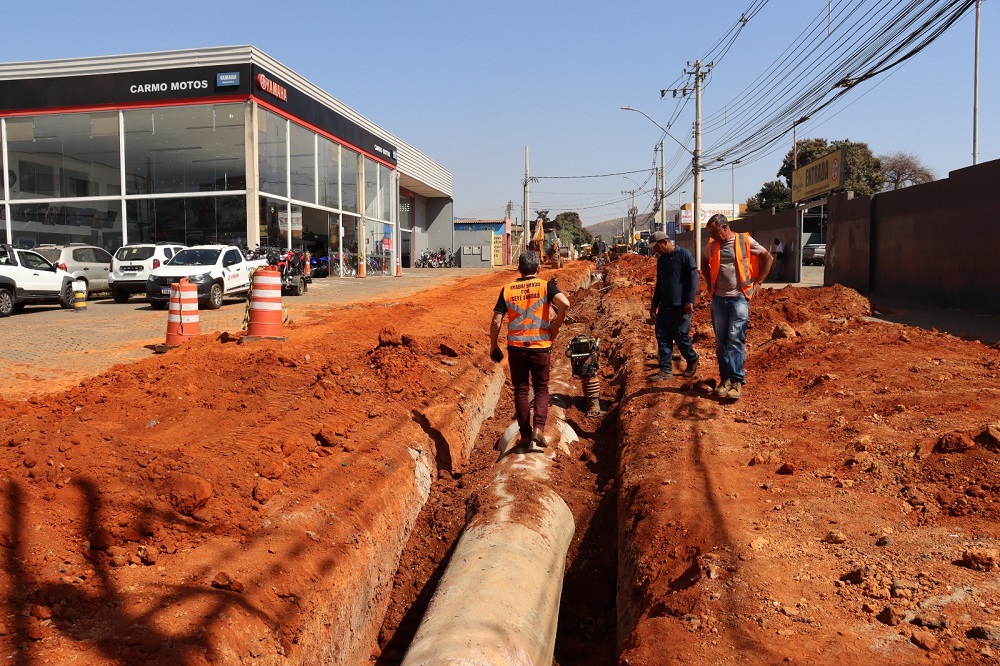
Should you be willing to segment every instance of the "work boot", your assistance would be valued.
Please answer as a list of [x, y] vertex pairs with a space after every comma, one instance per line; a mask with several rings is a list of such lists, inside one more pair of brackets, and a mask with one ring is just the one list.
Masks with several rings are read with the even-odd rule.
[[715, 392], [717, 397], [722, 398], [726, 397], [731, 387], [731, 380], [725, 378], [716, 389]]
[[664, 370], [660, 370], [660, 371], [651, 375], [647, 377], [647, 381], [652, 382], [667, 381], [673, 379], [673, 375], [671, 371]]
[[741, 383], [737, 381], [733, 381], [726, 395], [728, 399], [735, 401], [740, 399], [742, 395], [741, 387]]
[[547, 448], [548, 444], [545, 438], [544, 433], [540, 430], [536, 429], [533, 434], [530, 441], [530, 446], [537, 446], [543, 448]]
[[695, 357], [695, 359], [687, 363], [687, 367], [683, 373], [684, 376], [690, 378], [695, 376], [699, 363], [700, 357]]

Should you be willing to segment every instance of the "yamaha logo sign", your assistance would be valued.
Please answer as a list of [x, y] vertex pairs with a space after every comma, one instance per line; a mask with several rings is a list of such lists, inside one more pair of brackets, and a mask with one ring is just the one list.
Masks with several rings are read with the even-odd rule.
[[283, 86], [267, 78], [265, 74], [261, 73], [256, 76], [256, 82], [259, 89], [284, 101], [287, 101], [287, 89]]
[[223, 87], [240, 86], [240, 72], [224, 72], [222, 73], [217, 73], [217, 79], [216, 83], [217, 87]]

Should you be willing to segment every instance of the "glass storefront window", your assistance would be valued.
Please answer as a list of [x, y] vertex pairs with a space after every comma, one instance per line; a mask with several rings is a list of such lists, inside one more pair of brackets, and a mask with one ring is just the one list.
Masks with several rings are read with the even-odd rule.
[[318, 161], [319, 205], [338, 209], [340, 205], [339, 171], [340, 153], [341, 149], [339, 145], [321, 136], [318, 140]]
[[287, 167], [287, 128], [288, 122], [283, 118], [260, 107], [258, 111], [258, 141], [259, 187], [262, 192], [276, 194], [280, 196], [288, 196]]
[[311, 203], [316, 203], [316, 188], [315, 133], [293, 123], [291, 123], [290, 150], [291, 184], [291, 198]]
[[345, 275], [356, 275], [358, 267], [358, 233], [359, 217], [351, 215], [342, 215], [342, 249], [343, 247], [342, 258]]
[[378, 192], [378, 163], [368, 157], [364, 157], [364, 181], [365, 213], [366, 217], [371, 218], [377, 218], [379, 209]]
[[40, 198], [116, 196], [120, 194], [120, 162], [118, 112], [113, 112], [40, 115], [7, 119], [9, 168], [8, 177], [11, 184], [11, 200]]
[[341, 177], [342, 186], [341, 190], [342, 196], [342, 210], [357, 213], [359, 212], [358, 194], [358, 167], [360, 154], [345, 147], [341, 154], [342, 158]]
[[282, 248], [287, 247], [287, 222], [288, 206], [287, 202], [261, 196], [260, 203], [259, 221], [260, 229], [260, 244], [265, 247]]
[[380, 219], [387, 221], [391, 220], [391, 204], [392, 182], [393, 182], [391, 169], [384, 165], [378, 164], [379, 174], [379, 215]]
[[122, 245], [121, 200], [93, 201], [61, 203], [56, 202], [11, 204], [11, 227], [13, 243], [21, 248], [29, 248], [42, 244], [54, 244], [83, 243], [100, 246], [112, 253]]
[[126, 191], [128, 195], [245, 190], [246, 186], [244, 106], [240, 104], [225, 104], [128, 110], [124, 111], [126, 174]]
[[187, 197], [133, 200], [127, 202], [128, 237], [130, 242], [150, 242], [171, 241], [188, 245], [209, 244], [230, 244], [244, 247], [246, 243], [246, 221], [245, 198], [241, 196], [223, 196], [219, 197]]

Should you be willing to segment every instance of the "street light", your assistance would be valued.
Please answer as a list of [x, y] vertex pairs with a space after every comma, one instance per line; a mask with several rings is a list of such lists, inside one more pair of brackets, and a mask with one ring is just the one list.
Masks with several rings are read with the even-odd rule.
[[[644, 112], [629, 106], [619, 107], [623, 110], [634, 111], [641, 114], [660, 129], [666, 135], [692, 156], [692, 170], [695, 180], [695, 185], [693, 225], [694, 232], [696, 265], [700, 266], [701, 258], [701, 233], [700, 214], [701, 210], [700, 159], [700, 110], [700, 87], [697, 98], [696, 149], [692, 151], [662, 126]], [[662, 142], [661, 138], [661, 179], [665, 177], [662, 166], [663, 157]], [[661, 198], [663, 195], [663, 189], [661, 185]]]

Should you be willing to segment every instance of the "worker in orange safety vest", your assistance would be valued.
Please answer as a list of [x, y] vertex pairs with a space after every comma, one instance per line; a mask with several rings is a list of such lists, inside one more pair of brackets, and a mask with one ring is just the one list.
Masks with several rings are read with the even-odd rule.
[[721, 380], [715, 391], [717, 397], [736, 401], [742, 397], [742, 388], [746, 383], [744, 366], [746, 333], [749, 316], [749, 301], [775, 262], [771, 254], [748, 233], [732, 232], [725, 214], [716, 214], [709, 219], [705, 228], [710, 236], [701, 269], [711, 297], [711, 313], [716, 342], [716, 352]]
[[[499, 347], [499, 335], [504, 317], [508, 317], [507, 346], [511, 379], [520, 438], [513, 450], [516, 454], [537, 451], [546, 446], [544, 435], [549, 398], [550, 351], [570, 305], [568, 298], [559, 289], [554, 280], [542, 280], [537, 275], [540, 265], [539, 253], [526, 249], [520, 256], [518, 262], [519, 278], [502, 289], [494, 310], [491, 326], [491, 358], [498, 363], [505, 357]], [[534, 401], [529, 400], [529, 392], [534, 389]]]

